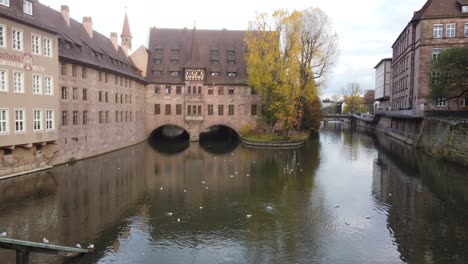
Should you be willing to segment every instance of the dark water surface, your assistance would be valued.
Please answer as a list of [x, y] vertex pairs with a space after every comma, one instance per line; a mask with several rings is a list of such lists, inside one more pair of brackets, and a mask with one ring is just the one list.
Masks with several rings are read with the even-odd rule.
[[[29, 176], [0, 181], [0, 232], [7, 231], [9, 238], [39, 241], [45, 236], [53, 244], [73, 246], [77, 243], [95, 245], [95, 253], [79, 258], [69, 259], [37, 254], [31, 254], [32, 263], [304, 263], [468, 263], [468, 169], [432, 159], [396, 142], [383, 137], [375, 137], [342, 128], [340, 124], [330, 124], [321, 131], [319, 138], [296, 150], [257, 150], [229, 144], [227, 154], [216, 144], [202, 147], [195, 143], [177, 153], [154, 150], [145, 143], [130, 148]], [[0, 263], [14, 263], [15, 253], [0, 249]]]

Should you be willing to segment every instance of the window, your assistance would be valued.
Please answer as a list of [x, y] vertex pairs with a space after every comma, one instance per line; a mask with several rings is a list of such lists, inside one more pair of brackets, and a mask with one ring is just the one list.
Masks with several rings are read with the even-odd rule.
[[165, 113], [166, 115], [170, 115], [171, 113], [171, 105], [170, 104], [166, 104], [165, 107]]
[[[32, 52], [33, 54], [40, 55], [41, 53], [41, 36], [34, 34], [31, 35], [32, 41], [31, 39], [32, 48], [31, 46]], [[25, 2], [27, 2], [26, 0]]]
[[34, 110], [33, 113], [33, 131], [38, 132], [36, 131], [41, 131], [43, 129], [42, 126], [42, 110]]
[[46, 110], [46, 130], [54, 130], [54, 110]]
[[17, 133], [21, 133], [26, 131], [25, 124], [25, 110], [23, 109], [15, 109], [15, 132]]
[[109, 111], [106, 111], [105, 114], [105, 123], [109, 123]]
[[213, 105], [208, 105], [208, 115], [213, 115]]
[[105, 73], [104, 74], [105, 83], [108, 83], [108, 75], [109, 74]]
[[123, 122], [123, 111], [121, 111], [120, 114], [120, 122]]
[[253, 116], [257, 115], [257, 105], [251, 105], [251, 115]]
[[228, 94], [230, 95], [234, 95], [234, 87], [229, 87], [228, 90]]
[[105, 102], [108, 102], [108, 92], [105, 92]]
[[13, 87], [14, 85], [14, 92], [19, 93], [24, 93], [24, 73], [20, 72], [14, 72], [13, 78], [14, 80]]
[[180, 86], [176, 86], [176, 94], [181, 94], [182, 92], [182, 87]]
[[235, 65], [235, 60], [228, 60], [228, 65]]
[[99, 95], [98, 98], [99, 102], [102, 102], [102, 91], [99, 91]]
[[224, 87], [218, 87], [218, 95], [224, 95]]
[[218, 65], [219, 63], [219, 61], [217, 60], [211, 60], [211, 64], [214, 65]]
[[23, 2], [23, 11], [24, 13], [32, 16], [33, 14], [33, 6], [32, 2], [25, 0]]
[[62, 126], [67, 126], [68, 122], [68, 112], [66, 111], [62, 111]]
[[0, 134], [5, 134], [9, 132], [8, 121], [9, 123], [8, 116], [8, 109], [0, 109]]
[[212, 87], [208, 87], [208, 95], [213, 95], [213, 90], [215, 89]]
[[98, 115], [99, 113], [98, 120], [99, 118], [99, 123], [102, 124], [103, 122], [103, 111], [99, 111]]
[[432, 72], [431, 75], [431, 83], [434, 85], [440, 84], [440, 73], [438, 72]]
[[120, 103], [123, 104], [123, 94], [120, 94]]
[[65, 75], [63, 76], [67, 75], [67, 72], [66, 63], [62, 62], [61, 65], [61, 75]]
[[187, 94], [191, 94], [191, 86], [188, 86], [187, 89]]
[[466, 100], [465, 99], [461, 99], [460, 101], [460, 105], [461, 107], [465, 107], [466, 105]]
[[49, 130], [54, 130], [54, 110], [46, 110], [46, 130], [51, 131]]
[[211, 50], [211, 55], [218, 55], [218, 50]]
[[101, 82], [102, 82], [102, 72], [99, 72], [98, 75], [98, 81]]
[[73, 111], [73, 118], [72, 122], [73, 120], [73, 125], [78, 125], [78, 111]]
[[171, 86], [166, 86], [165, 89], [165, 94], [171, 94]]
[[82, 100], [87, 100], [87, 89], [83, 89], [82, 92]]
[[235, 55], [235, 50], [228, 50], [228, 55]]
[[5, 33], [6, 27], [4, 25], [0, 25], [0, 47], [6, 47], [6, 31]]
[[33, 94], [41, 94], [42, 92], [42, 77], [41, 75], [37, 75], [33, 74], [32, 78], [33, 82]]
[[456, 36], [456, 24], [447, 24], [446, 27], [446, 37], [448, 38], [452, 38]]
[[466, 24], [464, 24], [464, 36], [467, 37], [468, 37], [468, 23]]
[[462, 12], [464, 13], [468, 13], [468, 5], [464, 5], [463, 7], [462, 5]]
[[119, 113], [117, 110], [115, 113], [115, 122], [118, 123], [119, 121]]
[[78, 88], [72, 88], [72, 99], [74, 100], [78, 100]]
[[232, 77], [230, 78], [235, 77], [236, 77], [236, 72], [228, 72], [228, 77]]
[[43, 55], [48, 57], [52, 57], [52, 39], [51, 39], [44, 37], [43, 40]]
[[160, 94], [160, 85], [156, 85], [155, 88], [155, 94]]
[[177, 104], [176, 107], [176, 115], [181, 115], [182, 113], [182, 105], [181, 104]]
[[211, 72], [211, 76], [215, 77], [219, 76], [219, 72]]
[[201, 115], [202, 113], [202, 106], [200, 105], [197, 106], [198, 110], [198, 115]]
[[44, 93], [47, 95], [53, 95], [53, 81], [52, 77], [48, 76], [44, 76]]
[[447, 106], [447, 98], [443, 97], [439, 97], [437, 100], [437, 106]]
[[0, 92], [7, 92], [8, 90], [8, 72], [6, 70], [0, 69]]
[[433, 37], [436, 38], [442, 38], [443, 32], [443, 25], [439, 24], [435, 25], [434, 24], [433, 31]]
[[162, 71], [160, 70], [155, 70], [154, 72], [153, 70], [153, 75], [156, 76], [160, 76], [162, 73]]
[[224, 109], [223, 105], [218, 105], [218, 115], [223, 115], [224, 114], [223, 111], [224, 113]]
[[63, 99], [67, 99], [67, 89], [66, 87], [62, 87], [61, 90], [61, 98]]
[[22, 31], [18, 29], [12, 29], [12, 48], [18, 50], [22, 51], [23, 49], [23, 31]]
[[230, 115], [234, 115], [234, 104], [233, 106], [232, 104], [228, 106], [228, 114]]
[[179, 62], [180, 61], [176, 59], [172, 59], [171, 62], [171, 64], [178, 64]]
[[158, 115], [160, 114], [160, 104], [155, 104], [155, 114]]
[[179, 71], [172, 71], [171, 70], [170, 75], [176, 77], [174, 76], [179, 76]]
[[161, 64], [161, 59], [156, 59], [155, 58], [154, 63], [158, 65]]
[[87, 125], [88, 121], [88, 111], [83, 111], [82, 116], [82, 121], [83, 125]]
[[76, 65], [72, 65], [72, 77], [76, 78], [77, 74], [77, 66]]
[[0, 0], [0, 4], [5, 6], [9, 7], [9, 0]]

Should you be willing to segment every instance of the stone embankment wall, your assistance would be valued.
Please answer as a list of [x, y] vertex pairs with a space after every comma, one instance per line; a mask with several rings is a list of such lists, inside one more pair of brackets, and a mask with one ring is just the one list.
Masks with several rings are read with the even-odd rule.
[[464, 165], [468, 165], [468, 119], [462, 119], [432, 118], [430, 117], [425, 119], [423, 128], [420, 139], [417, 145], [417, 147], [430, 154], [438, 158], [456, 162]]

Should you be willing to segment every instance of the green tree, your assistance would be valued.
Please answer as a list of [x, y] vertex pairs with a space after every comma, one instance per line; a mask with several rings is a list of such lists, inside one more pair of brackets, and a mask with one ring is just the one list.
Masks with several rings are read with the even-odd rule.
[[267, 124], [272, 127], [280, 120], [285, 133], [287, 139], [290, 131], [301, 127], [300, 123], [303, 115], [303, 107], [306, 102], [312, 102], [318, 95], [320, 86], [323, 82], [333, 63], [337, 54], [337, 36], [333, 32], [328, 16], [318, 8], [310, 8], [303, 11], [295, 11], [291, 13], [284, 10], [277, 10], [272, 15], [260, 14], [250, 25], [245, 39], [247, 46], [246, 60], [250, 86], [254, 89], [262, 92], [264, 107], [264, 117]]
[[430, 85], [431, 89], [431, 98], [434, 100], [443, 100], [445, 101], [456, 98], [465, 98], [468, 93], [468, 47], [454, 47], [443, 50], [438, 57], [433, 59]]
[[367, 109], [363, 103], [363, 101], [361, 95], [362, 90], [361, 89], [359, 83], [350, 83], [347, 88], [344, 89], [344, 103], [345, 105], [343, 111], [344, 114], [354, 114], [360, 112], [367, 112]]

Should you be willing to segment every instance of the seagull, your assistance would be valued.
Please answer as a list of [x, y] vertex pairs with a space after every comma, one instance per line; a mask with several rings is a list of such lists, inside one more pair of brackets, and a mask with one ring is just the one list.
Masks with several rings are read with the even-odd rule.
[[392, 193], [389, 193], [388, 196], [392, 196]]
[[246, 175], [248, 178], [250, 176], [248, 172]]
[[180, 218], [177, 218], [177, 222], [180, 222]]
[[117, 168], [117, 170], [120, 170], [120, 168]]
[[188, 191], [184, 189], [184, 193], [186, 193]]
[[7, 233], [6, 232], [2, 232], [0, 235], [0, 237], [6, 237], [7, 235]]
[[174, 214], [172, 212], [168, 212], [167, 214], [168, 216], [172, 216]]
[[205, 187], [205, 189], [208, 189], [208, 187]]
[[270, 206], [267, 206], [266, 208], [267, 210], [271, 210], [274, 209]]
[[251, 214], [247, 214], [246, 216], [247, 218], [251, 218], [253, 216]]
[[349, 226], [350, 224], [346, 222], [344, 223]]
[[200, 210], [204, 209], [202, 208], [204, 207], [200, 206]]
[[235, 174], [237, 175], [238, 173], [236, 170]]
[[90, 249], [94, 249], [94, 245], [93, 244], [89, 244], [87, 248]]
[[336, 206], [334, 207], [336, 208], [340, 208], [340, 206], [338, 205]]
[[49, 244], [49, 240], [47, 240], [44, 236], [43, 239], [43, 243], [45, 244]]
[[201, 182], [203, 185], [207, 183], [204, 181]]
[[77, 248], [81, 248], [81, 246], [78, 242], [76, 245]]
[[364, 217], [367, 219], [372, 219], [368, 216]]
[[161, 192], [164, 188], [162, 187], [160, 188]]
[[231, 180], [233, 178], [235, 177], [232, 175], [230, 175]]

